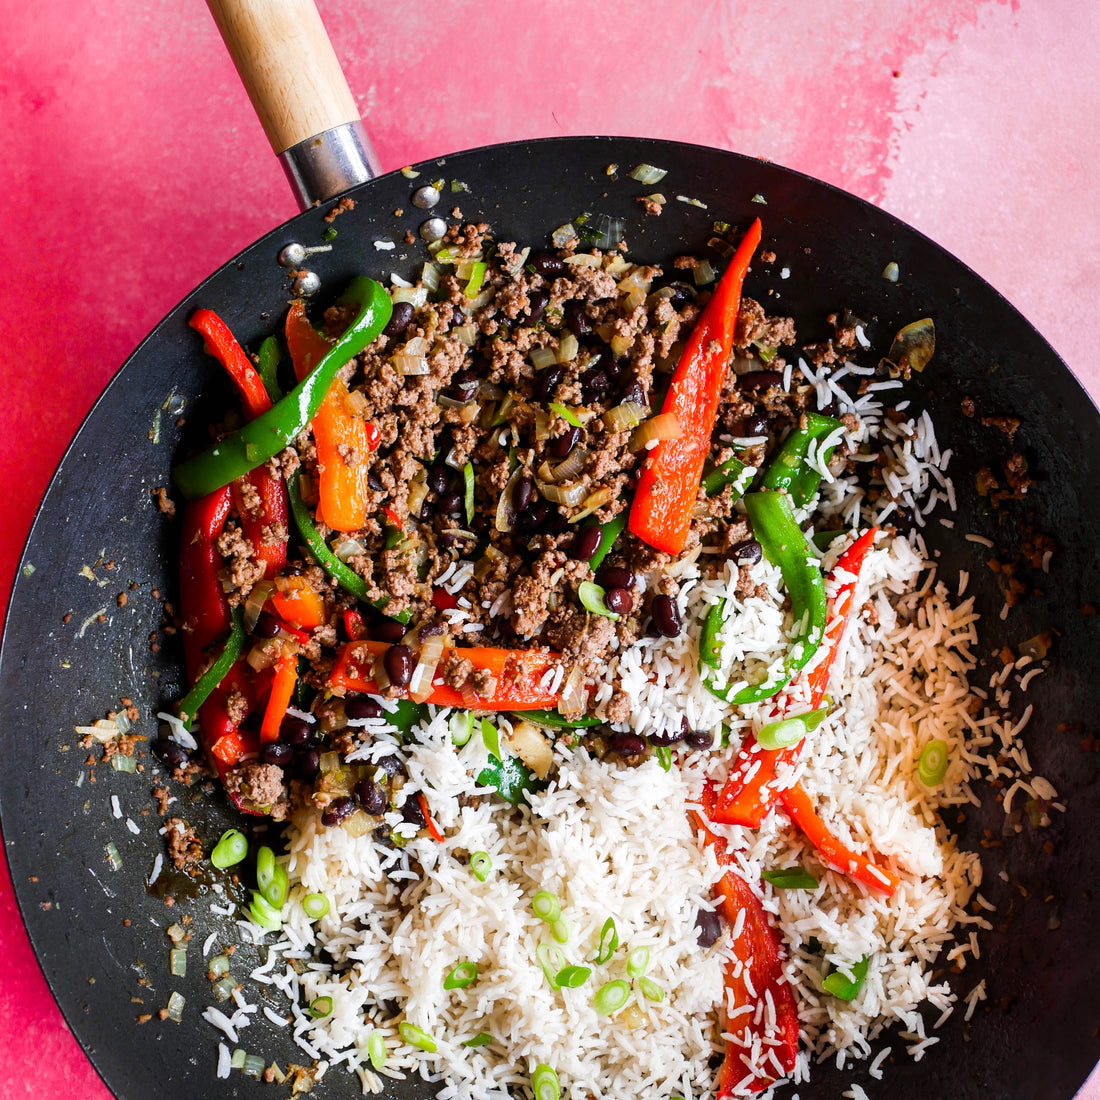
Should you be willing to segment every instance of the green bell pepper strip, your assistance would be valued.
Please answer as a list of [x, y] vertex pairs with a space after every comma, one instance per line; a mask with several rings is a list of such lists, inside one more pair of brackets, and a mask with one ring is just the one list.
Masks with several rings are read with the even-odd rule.
[[[764, 490], [776, 491], [785, 489], [796, 506], [801, 506], [811, 499], [819, 486], [822, 476], [806, 462], [811, 442], [823, 439], [843, 425], [839, 420], [808, 411], [805, 415], [805, 427], [798, 427], [790, 432], [764, 472], [759, 487]], [[825, 453], [826, 462], [834, 449], [830, 446]]]
[[266, 462], [280, 452], [313, 420], [338, 370], [376, 338], [390, 319], [393, 305], [387, 291], [371, 279], [360, 277], [353, 280], [340, 302], [358, 306], [358, 311], [350, 326], [302, 381], [271, 409], [206, 450], [180, 464], [174, 471], [175, 481], [186, 498], [193, 499], [214, 492]]
[[714, 677], [721, 667], [721, 642], [719, 635], [725, 615], [726, 600], [722, 600], [710, 608], [705, 618], [700, 638], [700, 653], [698, 669], [703, 686], [713, 695], [722, 700], [739, 706], [769, 698], [788, 684], [794, 672], [785, 670], [781, 678], [747, 685], [731, 696], [729, 687], [718, 686]]
[[[369, 599], [367, 583], [349, 566], [333, 553], [314, 524], [308, 509], [302, 500], [299, 488], [299, 475], [296, 471], [287, 480], [288, 499], [291, 513], [303, 542], [320, 566], [334, 578], [341, 587], [359, 599], [384, 612], [388, 598]], [[411, 615], [407, 610], [391, 617], [404, 624], [410, 621]]]
[[245, 636], [240, 608], [234, 608], [231, 612], [231, 629], [224, 648], [212, 665], [201, 675], [179, 704], [180, 715], [186, 729], [190, 730], [199, 708], [226, 676], [242, 652]]
[[269, 335], [261, 344], [258, 353], [258, 359], [257, 370], [272, 404], [277, 403], [284, 396], [277, 377], [278, 369], [282, 356], [277, 338]]
[[[746, 464], [736, 457], [731, 457], [704, 476], [702, 483], [707, 496], [712, 497], [719, 493], [726, 485], [736, 483], [748, 468]], [[743, 493], [737, 493], [734, 499], [738, 499]]]
[[625, 509], [606, 522], [598, 525], [602, 531], [602, 535], [599, 546], [588, 563], [591, 570], [595, 572], [611, 550], [627, 523], [630, 509]]
[[601, 719], [591, 715], [580, 715], [572, 717], [565, 717], [555, 711], [542, 710], [512, 711], [518, 717], [529, 721], [537, 725], [557, 729], [569, 729], [595, 726], [601, 724]]

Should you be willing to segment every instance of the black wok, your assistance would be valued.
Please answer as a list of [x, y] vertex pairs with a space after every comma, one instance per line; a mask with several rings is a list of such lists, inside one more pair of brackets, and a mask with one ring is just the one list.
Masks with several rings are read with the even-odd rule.
[[[1009, 829], [992, 793], [957, 826], [962, 845], [983, 850], [984, 894], [998, 907], [978, 960], [954, 981], [963, 995], [985, 977], [989, 999], [966, 1024], [959, 1009], [919, 1065], [902, 1054], [886, 1066], [886, 1086], [896, 1097], [1070, 1097], [1100, 1058], [1100, 966], [1092, 897], [1100, 884], [1100, 798], [1095, 755], [1084, 750], [1100, 701], [1097, 619], [1086, 606], [1100, 601], [1100, 416], [1070, 372], [1033, 328], [979, 277], [927, 239], [875, 207], [797, 173], [739, 155], [676, 143], [614, 138], [571, 138], [488, 147], [425, 163], [416, 181], [394, 172], [354, 189], [355, 209], [339, 215], [333, 249], [308, 259], [330, 298], [355, 274], [414, 276], [424, 258], [423, 243], [402, 243], [427, 216], [409, 203], [414, 188], [437, 175], [466, 185], [453, 196], [466, 220], [488, 220], [498, 238], [544, 246], [552, 229], [583, 211], [624, 219], [632, 256], [654, 261], [705, 249], [714, 219], [743, 224], [759, 213], [778, 262], [750, 274], [746, 292], [797, 318], [802, 339], [827, 336], [826, 314], [850, 307], [882, 348], [900, 325], [924, 315], [936, 318], [937, 350], [929, 369], [911, 382], [911, 397], [931, 410], [940, 440], [955, 450], [950, 469], [959, 496], [953, 531], [932, 521], [925, 534], [950, 581], [965, 567], [983, 613], [981, 685], [999, 665], [992, 655], [1052, 627], [1057, 633], [1051, 670], [1028, 688], [1034, 714], [1024, 736], [1035, 771], [1051, 779], [1068, 809], [1048, 829]], [[30, 534], [10, 604], [0, 661], [0, 805], [12, 877], [34, 948], [65, 1017], [110, 1089], [126, 1100], [150, 1097], [271, 1096], [270, 1088], [235, 1073], [226, 1082], [214, 1080], [216, 1032], [199, 1017], [211, 998], [199, 948], [210, 932], [227, 926], [207, 910], [211, 894], [163, 874], [153, 890], [145, 886], [161, 843], [149, 793], [159, 768], [145, 752], [143, 774], [129, 775], [99, 765], [93, 785], [72, 729], [131, 697], [141, 714], [137, 732], [154, 737], [156, 712], [181, 693], [181, 659], [169, 639], [155, 652], [148, 639], [161, 628], [162, 607], [153, 590], [173, 598], [175, 529], [155, 508], [151, 490], [169, 484], [174, 453], [232, 398], [185, 320], [197, 306], [215, 307], [248, 347], [276, 328], [290, 296], [290, 275], [275, 259], [287, 242], [322, 243], [323, 207], [298, 215], [225, 265], [166, 317], [125, 364], [93, 409], [59, 466]], [[1040, 589], [999, 619], [1003, 597], [987, 558], [1010, 558], [1036, 530], [1052, 535], [1057, 545], [1047, 573], [1028, 574]], [[1036, 480], [1025, 501], [991, 512], [975, 489], [975, 474], [1020, 450]], [[689, 196], [706, 207], [671, 201], [660, 218], [643, 216], [635, 197], [649, 190], [623, 174], [641, 161], [668, 168], [665, 193]], [[209, 836], [233, 819], [220, 796], [193, 798], [180, 791], [179, 811]], [[194, 918], [187, 978], [170, 978], [164, 928], [187, 912]], [[238, 1044], [282, 1065], [300, 1058], [286, 1036], [260, 1020]], [[800, 1096], [836, 1097], [866, 1073], [820, 1066]], [[985, 415], [1012, 414], [1023, 421], [1014, 443], [961, 411], [963, 394]], [[188, 999], [181, 1022], [135, 1019], [163, 1007], [174, 988]], [[316, 1092], [321, 1096], [352, 1097], [359, 1084], [336, 1069]], [[418, 1080], [393, 1089], [394, 1096], [431, 1095]], [[114, 842], [123, 866], [112, 871], [104, 855]], [[881, 276], [890, 260], [901, 269], [896, 285]], [[968, 532], [994, 540], [995, 552], [963, 537]], [[233, 972], [245, 973], [243, 948]]]

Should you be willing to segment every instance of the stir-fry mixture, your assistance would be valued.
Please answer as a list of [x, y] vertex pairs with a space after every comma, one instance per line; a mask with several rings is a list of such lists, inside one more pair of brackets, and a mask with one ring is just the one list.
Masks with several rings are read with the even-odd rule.
[[[239, 389], [241, 403], [174, 472], [182, 497], [179, 611], [190, 686], [158, 750], [180, 779], [210, 762], [239, 810], [287, 822], [285, 851], [247, 841], [250, 817], [212, 849], [212, 863], [256, 882], [241, 923], [268, 947], [254, 982], [291, 998], [288, 1019], [317, 1076], [341, 1064], [373, 1092], [389, 1077], [420, 1071], [453, 1095], [732, 1096], [807, 1077], [812, 1057], [869, 1057], [871, 1039], [893, 1022], [916, 1058], [931, 1044], [920, 1005], [947, 1016], [956, 994], [929, 971], [957, 925], [977, 925], [978, 858], [955, 849], [937, 810], [967, 800], [982, 763], [974, 739], [1010, 736], [979, 714], [968, 685], [975, 614], [938, 585], [918, 532], [927, 512], [953, 494], [929, 419], [882, 403], [933, 355], [933, 322], [909, 324], [875, 356], [858, 317], [834, 315], [830, 340], [803, 347], [790, 317], [770, 316], [751, 296], [754, 270], [775, 263], [759, 221], [738, 230], [716, 225], [724, 272], [691, 255], [659, 268], [558, 232], [553, 251], [494, 241], [486, 225], [455, 226], [433, 246], [416, 285], [359, 279], [320, 317], [295, 300], [281, 330], [248, 355], [209, 309], [190, 321]], [[222, 954], [211, 976], [238, 1012], [207, 1011], [232, 1045], [250, 1019]], [[218, 1074], [240, 1064], [223, 1042]]]

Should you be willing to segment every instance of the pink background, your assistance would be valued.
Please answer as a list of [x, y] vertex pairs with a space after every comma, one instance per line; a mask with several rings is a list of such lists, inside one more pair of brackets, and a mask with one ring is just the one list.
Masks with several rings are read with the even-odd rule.
[[[1035, 323], [1092, 393], [1100, 398], [1100, 366], [1094, 354], [1100, 269], [1099, 6], [1094, 0], [741, 0], [605, 0], [591, 6], [567, 0], [552, 3], [402, 4], [373, 0], [320, 0], [320, 6], [385, 169], [460, 148], [528, 136], [607, 133], [673, 138], [741, 151], [807, 172], [871, 200], [916, 226], [976, 269]], [[5, 399], [0, 406], [0, 474], [7, 518], [0, 543], [0, 604], [6, 602], [21, 545], [54, 466], [95, 397], [145, 333], [198, 281], [262, 233], [297, 210], [202, 2], [173, 0], [0, 1], [5, 49], [0, 64], [0, 115], [4, 290], [0, 311]], [[72, 1094], [95, 1100], [109, 1095], [65, 1026], [33, 958], [0, 856], [0, 1033], [7, 1100]], [[1080, 1095], [1100, 1100], [1100, 1075]]]

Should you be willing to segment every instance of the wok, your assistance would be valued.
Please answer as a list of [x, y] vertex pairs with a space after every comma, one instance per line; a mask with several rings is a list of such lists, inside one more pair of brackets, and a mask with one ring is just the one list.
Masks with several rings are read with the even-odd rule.
[[[1006, 819], [990, 790], [957, 826], [961, 844], [982, 850], [994, 929], [982, 937], [982, 957], [954, 980], [964, 995], [983, 977], [990, 997], [967, 1024], [958, 1009], [922, 1063], [896, 1055], [886, 1067], [888, 1088], [898, 1097], [1070, 1097], [1100, 1057], [1100, 964], [1092, 897], [1100, 881], [1100, 797], [1094, 756], [1084, 749], [1100, 699], [1097, 617], [1082, 612], [1100, 596], [1100, 416], [1066, 366], [1021, 315], [973, 272], [915, 230], [859, 199], [797, 173], [732, 153], [666, 141], [593, 137], [539, 140], [471, 150], [417, 166], [418, 179], [392, 172], [351, 189], [356, 207], [338, 216], [332, 250], [308, 257], [325, 299], [357, 274], [414, 276], [424, 258], [423, 243], [405, 244], [427, 216], [409, 202], [416, 186], [438, 176], [464, 184], [441, 208], [491, 223], [497, 238], [544, 246], [552, 229], [582, 212], [624, 220], [632, 257], [656, 260], [705, 249], [715, 219], [741, 225], [759, 212], [778, 263], [751, 273], [746, 292], [797, 318], [803, 341], [826, 336], [825, 314], [850, 307], [882, 348], [899, 326], [921, 316], [935, 317], [938, 349], [929, 369], [910, 383], [911, 399], [931, 410], [940, 440], [955, 451], [950, 470], [959, 496], [954, 530], [931, 521], [924, 534], [950, 583], [965, 568], [982, 617], [980, 685], [1000, 667], [995, 653], [1052, 627], [1057, 633], [1050, 671], [1032, 683], [1023, 702], [1035, 705], [1024, 739], [1036, 772], [1050, 778], [1067, 808], [1046, 830]], [[212, 275], [159, 324], [116, 375], [81, 427], [53, 479], [28, 539], [9, 607], [0, 659], [0, 806], [13, 881], [34, 948], [67, 1021], [108, 1086], [120, 1097], [272, 1096], [269, 1087], [236, 1074], [215, 1082], [215, 1032], [198, 1017], [211, 998], [198, 945], [226, 923], [208, 912], [209, 890], [163, 873], [153, 889], [146, 886], [160, 843], [149, 791], [158, 772], [148, 753], [138, 776], [98, 767], [93, 785], [72, 729], [131, 698], [141, 714], [137, 732], [155, 737], [154, 713], [180, 694], [182, 667], [174, 645], [148, 643], [163, 623], [160, 595], [174, 596], [174, 527], [153, 505], [152, 490], [169, 484], [173, 458], [233, 398], [186, 322], [195, 307], [216, 307], [243, 344], [253, 347], [279, 323], [291, 292], [290, 275], [275, 259], [287, 243], [322, 244], [330, 201], [279, 226]], [[1011, 558], [1036, 530], [1055, 538], [1048, 574], [1027, 572], [1038, 588], [1000, 620], [1003, 597], [988, 557]], [[975, 475], [1015, 451], [1025, 454], [1034, 484], [1025, 500], [991, 512], [975, 489]], [[670, 201], [661, 217], [643, 217], [635, 198], [648, 189], [624, 174], [641, 161], [669, 170], [661, 189], [706, 205]], [[221, 799], [177, 791], [176, 810], [209, 836], [236, 820]], [[297, 1058], [288, 1037], [261, 1021], [242, 1034], [241, 1045], [284, 1066]], [[193, 917], [188, 976], [170, 978], [165, 927], [186, 912]], [[853, 1079], [871, 1088], [864, 1069], [839, 1071], [820, 1065], [800, 1096], [839, 1097]], [[972, 397], [981, 415], [1021, 418], [1015, 441], [963, 413], [962, 396]], [[135, 1020], [164, 1006], [173, 988], [187, 998], [182, 1022]], [[318, 1095], [357, 1096], [357, 1083], [332, 1070]], [[393, 1096], [432, 1095], [420, 1080], [393, 1087]], [[881, 276], [891, 260], [902, 272], [896, 285]], [[114, 843], [122, 868], [111, 870], [104, 853]], [[963, 538], [968, 533], [994, 540], [996, 551]], [[232, 970], [245, 973], [242, 948]]]

